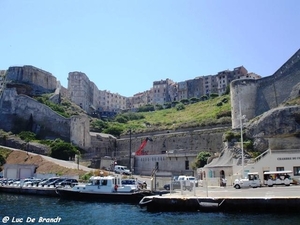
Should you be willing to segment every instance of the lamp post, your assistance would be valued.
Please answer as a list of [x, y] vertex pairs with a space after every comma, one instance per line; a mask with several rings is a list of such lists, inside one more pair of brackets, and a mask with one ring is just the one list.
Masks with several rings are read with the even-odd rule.
[[131, 140], [132, 142], [131, 136], [132, 132], [130, 128], [129, 133], [129, 167], [130, 171], [132, 171], [131, 164], [131, 154], [132, 156], [131, 149], [131, 144], [132, 146]]
[[241, 146], [242, 162], [242, 170], [241, 175], [243, 179], [244, 177], [244, 157], [243, 142], [243, 126], [242, 121], [243, 117], [242, 119], [241, 106], [241, 102], [239, 98], [239, 110], [240, 116], [239, 114], [240, 120], [240, 130], [241, 142]]
[[[241, 175], [243, 179], [244, 177], [244, 157], [243, 140], [243, 119], [245, 119], [245, 115], [242, 116], [241, 104], [241, 100], [240, 85], [238, 85], [239, 101], [238, 100], [239, 106], [239, 111], [240, 127], [241, 144], [242, 166], [242, 170]], [[242, 81], [241, 84], [244, 85], [247, 83], [244, 81]]]

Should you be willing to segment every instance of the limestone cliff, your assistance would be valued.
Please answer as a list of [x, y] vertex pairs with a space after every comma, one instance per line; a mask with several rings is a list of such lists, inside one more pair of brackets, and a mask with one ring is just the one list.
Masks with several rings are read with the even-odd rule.
[[[247, 136], [254, 139], [254, 142], [258, 141], [262, 139], [268, 140], [268, 145], [267, 147], [274, 150], [279, 149], [296, 149], [300, 148], [300, 106], [289, 106], [285, 107], [281, 107], [270, 110], [258, 117], [251, 121], [246, 127], [245, 132]], [[262, 151], [267, 149], [259, 149]]]

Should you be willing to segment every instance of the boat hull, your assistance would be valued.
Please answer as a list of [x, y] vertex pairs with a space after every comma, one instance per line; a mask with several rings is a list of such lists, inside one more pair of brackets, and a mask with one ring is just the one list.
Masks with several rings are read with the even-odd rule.
[[102, 193], [93, 192], [89, 192], [75, 191], [71, 189], [59, 189], [58, 187], [57, 191], [58, 195], [63, 199], [75, 200], [88, 201], [93, 201], [112, 202], [116, 202], [133, 203], [137, 203], [146, 196], [150, 196], [152, 192], [145, 192], [147, 191], [142, 192], [122, 193], [123, 192]]
[[37, 195], [53, 197], [59, 197], [56, 192], [56, 188], [55, 187], [51, 188], [47, 187], [48, 188], [40, 187], [29, 187], [11, 186], [0, 186], [0, 192], [10, 193], [26, 195]]

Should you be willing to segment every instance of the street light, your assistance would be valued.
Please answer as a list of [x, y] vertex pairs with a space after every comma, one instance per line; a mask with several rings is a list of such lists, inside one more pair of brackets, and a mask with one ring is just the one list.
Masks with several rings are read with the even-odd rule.
[[132, 172], [131, 163], [131, 140], [132, 142], [131, 136], [132, 132], [130, 128], [129, 133], [129, 168]]
[[[243, 179], [244, 177], [244, 157], [243, 140], [243, 119], [245, 119], [245, 115], [242, 116], [241, 103], [241, 102], [240, 85], [238, 85], [239, 101], [238, 100], [239, 104], [239, 111], [240, 127], [241, 144], [242, 163], [242, 170], [241, 175]], [[240, 84], [244, 85], [247, 83], [244, 81]]]
[[240, 116], [239, 114], [240, 120], [240, 128], [241, 142], [241, 146], [242, 162], [242, 171], [241, 173], [243, 179], [244, 177], [244, 157], [243, 142], [243, 126], [242, 121], [243, 117], [242, 119], [241, 108], [241, 102], [239, 98], [239, 110]]

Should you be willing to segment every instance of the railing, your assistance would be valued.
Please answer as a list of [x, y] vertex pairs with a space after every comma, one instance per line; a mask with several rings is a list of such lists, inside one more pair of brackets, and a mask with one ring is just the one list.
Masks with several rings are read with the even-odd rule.
[[271, 149], [269, 149], [267, 150], [255, 158], [252, 162], [252, 164], [257, 163], [259, 161], [268, 154], [271, 153]]

